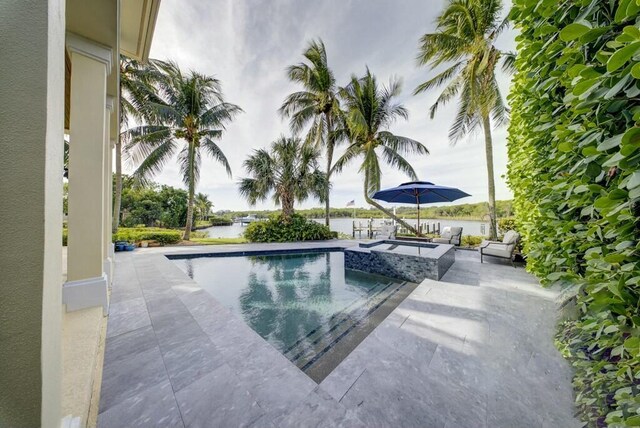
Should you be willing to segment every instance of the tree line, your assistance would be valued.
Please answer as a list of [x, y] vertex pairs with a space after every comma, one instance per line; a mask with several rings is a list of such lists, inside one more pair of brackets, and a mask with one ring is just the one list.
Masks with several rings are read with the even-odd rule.
[[[449, 218], [473, 220], [488, 220], [489, 216], [487, 203], [482, 202], [470, 204], [463, 204], [451, 206], [421, 207], [421, 219], [444, 219]], [[358, 208], [330, 208], [330, 218], [385, 218], [386, 214], [375, 208]], [[272, 210], [223, 210], [215, 213], [228, 219], [250, 215], [254, 215], [259, 218], [267, 218], [278, 211]], [[496, 202], [497, 219], [506, 218], [513, 216], [511, 200], [500, 201]], [[325, 216], [325, 208], [296, 209], [296, 213], [308, 218], [319, 219]], [[396, 209], [396, 215], [402, 218], [413, 219], [417, 218], [417, 208], [399, 205]]]

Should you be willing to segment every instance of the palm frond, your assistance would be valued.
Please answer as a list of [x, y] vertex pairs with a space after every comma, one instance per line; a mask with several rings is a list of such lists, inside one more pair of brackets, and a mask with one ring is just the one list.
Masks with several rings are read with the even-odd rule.
[[200, 127], [205, 129], [213, 127], [225, 129], [226, 124], [232, 121], [237, 115], [243, 111], [240, 107], [232, 103], [222, 102], [211, 107], [203, 112], [199, 118], [199, 123]]
[[393, 168], [406, 174], [413, 180], [417, 180], [417, 175], [414, 169], [408, 161], [396, 151], [388, 147], [383, 147], [383, 158], [386, 163]]
[[516, 52], [504, 52], [501, 54], [502, 62], [502, 71], [508, 74], [513, 74], [516, 70], [515, 64], [516, 58]]
[[229, 163], [225, 155], [217, 144], [209, 138], [204, 138], [201, 142], [201, 148], [204, 149], [207, 154], [224, 166], [228, 176], [231, 177], [232, 175], [232, 171]]
[[458, 95], [459, 92], [464, 83], [461, 75], [452, 80], [449, 84], [443, 91], [430, 108], [429, 110], [430, 114], [430, 118], [433, 119], [440, 106], [446, 104]]
[[463, 65], [463, 61], [459, 61], [453, 65], [437, 75], [431, 79], [417, 86], [413, 94], [416, 95], [431, 89], [442, 85], [448, 81], [453, 78]]
[[163, 142], [148, 153], [136, 168], [132, 175], [136, 181], [141, 182], [145, 180], [150, 179], [162, 170], [164, 166], [171, 158], [177, 149], [175, 141], [170, 139]]

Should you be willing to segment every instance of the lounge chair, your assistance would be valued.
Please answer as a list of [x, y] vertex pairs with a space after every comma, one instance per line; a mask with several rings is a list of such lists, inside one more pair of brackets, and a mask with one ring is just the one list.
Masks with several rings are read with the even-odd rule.
[[397, 226], [392, 224], [383, 224], [380, 229], [376, 234], [376, 238], [381, 237], [379, 238], [386, 239], [395, 239], [396, 237], [397, 230]]
[[433, 238], [432, 243], [449, 244], [457, 246], [460, 246], [462, 233], [463, 229], [462, 227], [445, 227], [442, 232], [440, 238]]
[[494, 241], [484, 240], [479, 247], [481, 258], [481, 264], [483, 261], [483, 256], [491, 256], [510, 260], [511, 264], [515, 267], [513, 260], [514, 251], [520, 238], [519, 234], [513, 230], [509, 230], [505, 234], [502, 241]]

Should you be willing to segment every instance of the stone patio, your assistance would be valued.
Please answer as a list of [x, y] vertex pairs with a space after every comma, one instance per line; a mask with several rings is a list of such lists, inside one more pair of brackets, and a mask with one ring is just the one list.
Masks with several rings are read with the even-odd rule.
[[98, 427], [229, 427], [244, 426], [267, 427], [359, 426], [394, 427], [580, 427], [574, 418], [570, 368], [554, 347], [553, 342], [557, 313], [556, 291], [544, 289], [522, 269], [492, 261], [481, 265], [475, 252], [457, 250], [455, 263], [441, 281], [424, 280], [319, 386], [189, 278], [162, 254], [355, 245], [354, 241], [332, 241], [328, 243], [242, 245], [150, 249], [118, 254], [110, 305]]

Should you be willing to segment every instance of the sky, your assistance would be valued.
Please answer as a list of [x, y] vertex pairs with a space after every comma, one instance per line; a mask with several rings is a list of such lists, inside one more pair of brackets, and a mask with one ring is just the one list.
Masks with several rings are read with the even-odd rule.
[[[286, 79], [286, 67], [303, 61], [302, 53], [310, 39], [321, 38], [326, 46], [329, 64], [339, 85], [346, 86], [352, 74], [363, 75], [367, 65], [384, 85], [394, 76], [403, 80], [403, 91], [398, 100], [409, 109], [409, 120], [395, 122], [389, 130], [396, 134], [416, 139], [427, 146], [431, 154], [423, 157], [408, 157], [421, 180], [460, 188], [473, 196], [457, 201], [463, 203], [487, 201], [487, 176], [482, 132], [476, 133], [452, 147], [447, 135], [455, 113], [455, 102], [441, 109], [432, 121], [427, 110], [439, 94], [437, 90], [416, 96], [411, 95], [416, 86], [435, 74], [426, 68], [418, 68], [415, 60], [420, 36], [435, 29], [434, 21], [444, 4], [443, 0], [220, 0], [162, 0], [150, 55], [154, 59], [175, 60], [183, 70], [191, 69], [220, 79], [226, 100], [240, 106], [244, 111], [228, 127], [219, 144], [231, 164], [233, 177], [229, 179], [222, 166], [204, 156], [197, 191], [207, 194], [217, 210], [245, 210], [251, 207], [238, 193], [238, 180], [247, 175], [241, 164], [254, 149], [266, 147], [281, 135], [290, 135], [288, 122], [276, 112], [287, 95], [302, 88]], [[366, 206], [358, 164], [332, 178], [331, 206], [342, 207], [354, 199], [357, 206]], [[503, 177], [506, 172], [506, 128], [493, 130], [496, 198], [500, 200], [512, 197]], [[155, 178], [156, 182], [184, 188], [176, 161], [169, 162]], [[403, 174], [388, 168], [383, 168], [382, 187], [392, 187], [409, 180]], [[500, 49], [515, 50], [514, 31], [508, 29], [496, 43]], [[503, 95], [507, 96], [510, 77], [498, 75]], [[316, 199], [297, 204], [301, 208], [322, 206]], [[269, 200], [252, 209], [272, 209], [276, 206]]]

